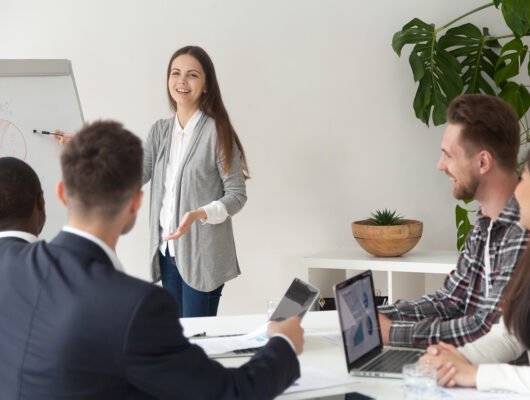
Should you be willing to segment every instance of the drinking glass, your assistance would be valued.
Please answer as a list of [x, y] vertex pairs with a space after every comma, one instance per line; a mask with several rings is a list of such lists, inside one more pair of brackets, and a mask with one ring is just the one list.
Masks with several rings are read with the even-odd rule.
[[402, 370], [403, 374], [403, 384], [406, 400], [416, 400], [435, 399], [437, 391], [436, 378], [436, 370], [435, 365], [414, 363], [415, 364], [408, 364], [404, 365]]

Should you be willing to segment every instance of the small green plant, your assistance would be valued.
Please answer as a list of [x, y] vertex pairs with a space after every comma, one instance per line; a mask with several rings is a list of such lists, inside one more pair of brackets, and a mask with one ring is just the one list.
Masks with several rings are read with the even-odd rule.
[[396, 210], [390, 210], [384, 209], [382, 210], [377, 210], [373, 213], [371, 213], [371, 218], [369, 218], [369, 222], [373, 225], [380, 226], [387, 226], [398, 225], [402, 224], [403, 220], [402, 216], [398, 214]]

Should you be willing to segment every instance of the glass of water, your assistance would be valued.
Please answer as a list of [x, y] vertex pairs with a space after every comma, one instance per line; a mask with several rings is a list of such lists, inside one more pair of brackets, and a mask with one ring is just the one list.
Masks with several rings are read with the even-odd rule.
[[414, 363], [415, 364], [408, 364], [404, 365], [402, 370], [403, 374], [403, 384], [406, 400], [414, 400], [435, 399], [437, 391], [436, 378], [436, 370], [435, 365]]

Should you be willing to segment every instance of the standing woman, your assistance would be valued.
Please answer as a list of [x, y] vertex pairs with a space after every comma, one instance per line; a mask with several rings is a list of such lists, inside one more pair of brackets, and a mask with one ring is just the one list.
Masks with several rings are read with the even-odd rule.
[[224, 283], [240, 274], [235, 247], [231, 217], [242, 209], [247, 199], [245, 180], [248, 176], [245, 154], [240, 141], [230, 121], [222, 100], [213, 64], [210, 58], [202, 48], [195, 46], [186, 46], [176, 51], [170, 59], [167, 70], [167, 93], [174, 117], [158, 120], [152, 127], [144, 146], [144, 164], [143, 183], [151, 182], [150, 205], [150, 249], [152, 277], [154, 281], [162, 280], [162, 284], [175, 298], [179, 307], [179, 317], [215, 316]]

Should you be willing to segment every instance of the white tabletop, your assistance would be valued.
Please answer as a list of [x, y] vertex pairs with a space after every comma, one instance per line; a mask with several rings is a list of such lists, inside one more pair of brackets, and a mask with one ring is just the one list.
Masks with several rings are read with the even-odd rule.
[[[352, 383], [347, 385], [322, 390], [289, 394], [280, 396], [279, 398], [288, 400], [301, 399], [309, 399], [322, 396], [355, 391], [380, 399], [398, 400], [403, 398], [400, 380], [392, 379], [350, 377], [347, 371], [345, 359], [340, 338], [338, 317], [336, 311], [323, 311], [319, 312], [309, 312], [304, 319], [302, 324], [306, 332], [304, 350], [299, 359], [302, 367], [314, 367], [347, 379]], [[208, 335], [213, 335], [249, 332], [266, 322], [266, 315], [246, 315], [242, 316], [229, 316], [202, 318], [185, 318], [180, 320], [187, 335], [204, 332]], [[249, 359], [243, 358], [235, 358], [219, 359], [226, 367], [237, 367]], [[317, 333], [332, 333], [337, 340], [335, 344], [328, 338], [313, 335]]]

